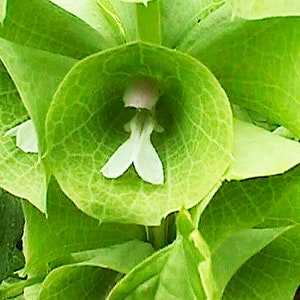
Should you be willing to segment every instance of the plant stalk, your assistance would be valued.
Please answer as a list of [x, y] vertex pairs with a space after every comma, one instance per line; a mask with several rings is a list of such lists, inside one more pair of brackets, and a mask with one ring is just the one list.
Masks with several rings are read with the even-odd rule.
[[139, 41], [146, 42], [159, 45], [161, 44], [161, 31], [160, 8], [160, 0], [156, 0], [149, 2], [147, 6], [141, 3], [136, 4], [137, 28], [137, 38]]
[[166, 246], [171, 243], [175, 240], [176, 234], [174, 230], [176, 230], [174, 226], [175, 226], [175, 214], [170, 214], [172, 215], [168, 215], [166, 219], [162, 220], [161, 224], [159, 226], [155, 226], [147, 227], [148, 235], [148, 239], [149, 241], [152, 245], [155, 250], [158, 250]]

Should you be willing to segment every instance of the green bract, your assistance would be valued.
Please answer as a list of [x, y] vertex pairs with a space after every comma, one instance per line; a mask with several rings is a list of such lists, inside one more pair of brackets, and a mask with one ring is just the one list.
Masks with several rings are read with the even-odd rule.
[[[229, 103], [224, 92], [211, 73], [199, 62], [181, 53], [164, 48], [140, 43], [135, 43], [87, 57], [73, 68], [59, 87], [49, 111], [47, 122], [48, 158], [54, 174], [65, 193], [85, 212], [103, 221], [111, 221], [130, 222], [151, 225], [158, 224], [161, 218], [183, 206], [191, 207], [201, 200], [222, 176], [230, 161], [232, 137], [232, 127]], [[161, 95], [156, 108], [157, 123], [164, 128], [164, 133], [152, 133], [152, 141], [162, 162], [165, 176], [165, 185], [156, 187], [140, 180], [132, 169], [117, 180], [108, 180], [99, 173], [99, 168], [103, 166], [112, 154], [129, 136], [122, 127], [132, 118], [134, 112], [124, 108], [122, 99], [125, 89], [138, 76], [148, 76], [156, 80], [161, 88]]]
[[300, 58], [299, 54], [300, 48], [300, 37], [299, 33], [300, 19], [296, 17], [274, 18], [262, 20], [248, 21], [237, 18], [232, 20], [232, 11], [225, 6], [208, 16], [200, 25], [189, 32], [181, 42], [179, 49], [195, 57], [208, 66], [221, 83], [232, 102], [258, 112], [270, 122], [282, 125], [299, 137], [300, 133]]

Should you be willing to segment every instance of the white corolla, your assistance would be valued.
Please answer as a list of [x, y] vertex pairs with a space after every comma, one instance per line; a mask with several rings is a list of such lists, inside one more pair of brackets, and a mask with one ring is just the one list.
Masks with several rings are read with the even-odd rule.
[[133, 164], [137, 173], [143, 180], [152, 184], [164, 184], [164, 178], [162, 163], [154, 147], [151, 142], [151, 135], [153, 131], [160, 132], [164, 130], [156, 123], [155, 116], [155, 106], [159, 96], [159, 85], [153, 80], [148, 78], [143, 77], [135, 79], [125, 92], [123, 99], [126, 107], [133, 107], [137, 108], [137, 113], [124, 127], [125, 131], [130, 132], [130, 136], [114, 153], [100, 171], [106, 178], [116, 178], [120, 176]]

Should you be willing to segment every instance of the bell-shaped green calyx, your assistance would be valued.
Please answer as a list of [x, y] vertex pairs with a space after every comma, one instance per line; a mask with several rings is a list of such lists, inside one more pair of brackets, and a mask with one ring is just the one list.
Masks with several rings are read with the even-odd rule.
[[[65, 193], [81, 210], [102, 221], [110, 221], [148, 225], [156, 225], [169, 213], [178, 210], [183, 206], [189, 208], [199, 202], [221, 180], [231, 160], [232, 134], [232, 119], [230, 106], [225, 93], [213, 75], [198, 61], [180, 52], [162, 47], [141, 43], [132, 43], [90, 56], [76, 64], [70, 71], [60, 85], [49, 108], [46, 124], [47, 154], [46, 158], [60, 186]], [[122, 143], [132, 143], [132, 139], [137, 146], [141, 142], [148, 145], [148, 151], [152, 153], [141, 158], [144, 171], [153, 164], [146, 159], [158, 155], [163, 167], [164, 184], [156, 185], [151, 184], [138, 177], [132, 166], [121, 176], [114, 179], [105, 178], [99, 171], [118, 150]], [[155, 107], [155, 119], [147, 116], [144, 123], [135, 119], [141, 117], [136, 108], [124, 107], [123, 96], [136, 78], [150, 78], [159, 84], [160, 96]], [[123, 169], [133, 162], [136, 168], [137, 153], [146, 153], [135, 150], [128, 153], [127, 162]], [[155, 132], [156, 122], [163, 128], [164, 132]], [[124, 128], [124, 124], [129, 122], [130, 138]], [[155, 149], [151, 148], [150, 136]], [[136, 171], [141, 176], [142, 170]], [[146, 115], [152, 113], [145, 110]]]

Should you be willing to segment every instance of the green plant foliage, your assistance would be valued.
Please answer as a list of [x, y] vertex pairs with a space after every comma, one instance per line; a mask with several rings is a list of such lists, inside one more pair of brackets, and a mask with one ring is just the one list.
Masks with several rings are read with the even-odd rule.
[[161, 11], [162, 33], [162, 40], [163, 44], [171, 48], [176, 48], [185, 37], [194, 27], [198, 27], [201, 22], [211, 13], [215, 10], [223, 5], [225, 1], [223, 0], [202, 0], [204, 1], [193, 0], [189, 1], [189, 5], [186, 5], [186, 2], [179, 0], [165, 0], [161, 2]]
[[[31, 118], [35, 125], [39, 139], [40, 153], [45, 152], [45, 127], [44, 127], [46, 116], [50, 103], [59, 83], [70, 68], [75, 64], [76, 60], [44, 51], [30, 49], [19, 45], [8, 42], [5, 40], [1, 39], [0, 42], [1, 55], [0, 56], [3, 63], [10, 74], [20, 94], [22, 100]], [[31, 82], [27, 80], [28, 76], [31, 76]]]
[[91, 266], [62, 266], [51, 273], [46, 279], [39, 294], [39, 299], [58, 299], [56, 300], [65, 299], [105, 299], [111, 287], [115, 282], [117, 273], [110, 270], [103, 270], [103, 269]]
[[0, 190], [0, 282], [7, 277], [14, 271], [19, 268], [23, 266], [22, 257], [22, 253], [16, 248], [17, 242], [21, 239], [23, 228], [24, 223], [24, 219], [20, 201], [16, 198], [6, 192]]
[[[274, 234], [267, 247], [258, 252], [237, 271], [230, 282], [225, 291], [226, 299], [260, 299], [269, 297], [275, 299], [291, 299], [299, 283], [300, 276], [299, 267], [300, 246], [299, 235], [300, 199], [299, 166], [284, 175], [279, 175], [267, 178], [228, 183], [223, 186], [213, 199], [205, 211], [200, 221], [199, 227], [213, 254], [227, 272], [229, 267], [225, 265], [228, 261], [232, 268], [232, 260], [243, 255], [246, 245], [253, 246], [257, 242], [269, 234]], [[222, 269], [218, 269], [217, 274], [223, 274]], [[244, 234], [251, 235], [246, 238]]]
[[174, 0], [0, 0], [0, 286], [0, 299], [40, 300], [49, 299], [119, 299], [258, 300], [265, 299], [292, 300], [300, 282], [300, 59], [300, 9], [298, 1]]
[[[226, 179], [230, 180], [235, 179], [240, 180], [249, 178], [279, 174], [283, 173], [296, 165], [300, 163], [300, 145], [298, 142], [281, 137], [277, 135], [252, 124], [234, 118], [234, 141], [233, 152], [234, 160], [229, 169], [226, 175]], [[243, 150], [247, 144], [247, 151]]]
[[46, 179], [44, 166], [38, 162], [38, 155], [27, 155], [15, 146], [16, 142], [14, 137], [5, 137], [4, 134], [10, 129], [23, 122], [28, 118], [28, 114], [22, 103], [17, 90], [2, 63], [0, 64], [0, 101], [1, 105], [0, 116], [1, 127], [0, 128], [0, 165], [1, 169], [0, 176], [0, 186], [11, 193], [15, 195], [29, 200], [44, 213], [46, 209]]
[[271, 2], [267, 0], [251, 0], [246, 3], [236, 0], [227, 0], [231, 7], [234, 15], [247, 19], [260, 19], [269, 17], [286, 16], [300, 16], [300, 3], [297, 1], [289, 0], [285, 0], [281, 1]]
[[82, 21], [56, 6], [49, 1], [45, 0], [30, 0], [26, 1], [10, 0], [7, 6], [7, 12], [5, 21], [0, 31], [0, 36], [10, 41], [25, 45], [34, 48], [45, 50], [76, 58], [81, 58], [87, 55], [105, 48], [110, 45], [100, 42], [105, 41], [97, 31], [86, 24]]
[[205, 290], [202, 285], [198, 268], [202, 262], [205, 275], [209, 275], [209, 269], [206, 268], [205, 261], [206, 253], [203, 253], [203, 249], [198, 248], [201, 238], [199, 234], [192, 224], [187, 212], [182, 212], [178, 219], [178, 236], [175, 242], [171, 245], [159, 251], [130, 272], [118, 283], [107, 299], [155, 299], [156, 297], [159, 299], [205, 299]]
[[[134, 239], [145, 240], [145, 232], [143, 228], [135, 225], [126, 225], [103, 223], [101, 224], [96, 220], [79, 211], [61, 191], [56, 182], [51, 181], [49, 186], [47, 204], [47, 217], [30, 204], [25, 202], [24, 207], [26, 222], [24, 236], [24, 250], [26, 261], [26, 272], [32, 276], [43, 274], [64, 262], [73, 262], [74, 260], [71, 256], [72, 253], [81, 251], [107, 247], [116, 244], [120, 244]], [[61, 215], [65, 216], [62, 219]]]
[[294, 17], [276, 18], [254, 21], [246, 21], [238, 18], [232, 20], [230, 10], [225, 6], [213, 13], [203, 21], [203, 23], [193, 29], [180, 44], [179, 49], [195, 57], [208, 66], [221, 83], [232, 102], [258, 112], [270, 122], [283, 125], [297, 136], [300, 136], [300, 105], [299, 101], [300, 89], [300, 82], [299, 69], [300, 65], [299, 52], [300, 43], [299, 30], [300, 18]]
[[[82, 20], [95, 30], [97, 30], [101, 37], [100, 36], [101, 47], [106, 48], [115, 46], [119, 44], [124, 41], [123, 31], [120, 22], [117, 22], [117, 18], [109, 18], [110, 14], [107, 13], [108, 8], [102, 9], [97, 5], [97, 1], [91, 0], [86, 1], [76, 0], [52, 0], [50, 1], [61, 7], [65, 10], [76, 16]], [[100, 1], [100, 3], [110, 3], [107, 1]]]

